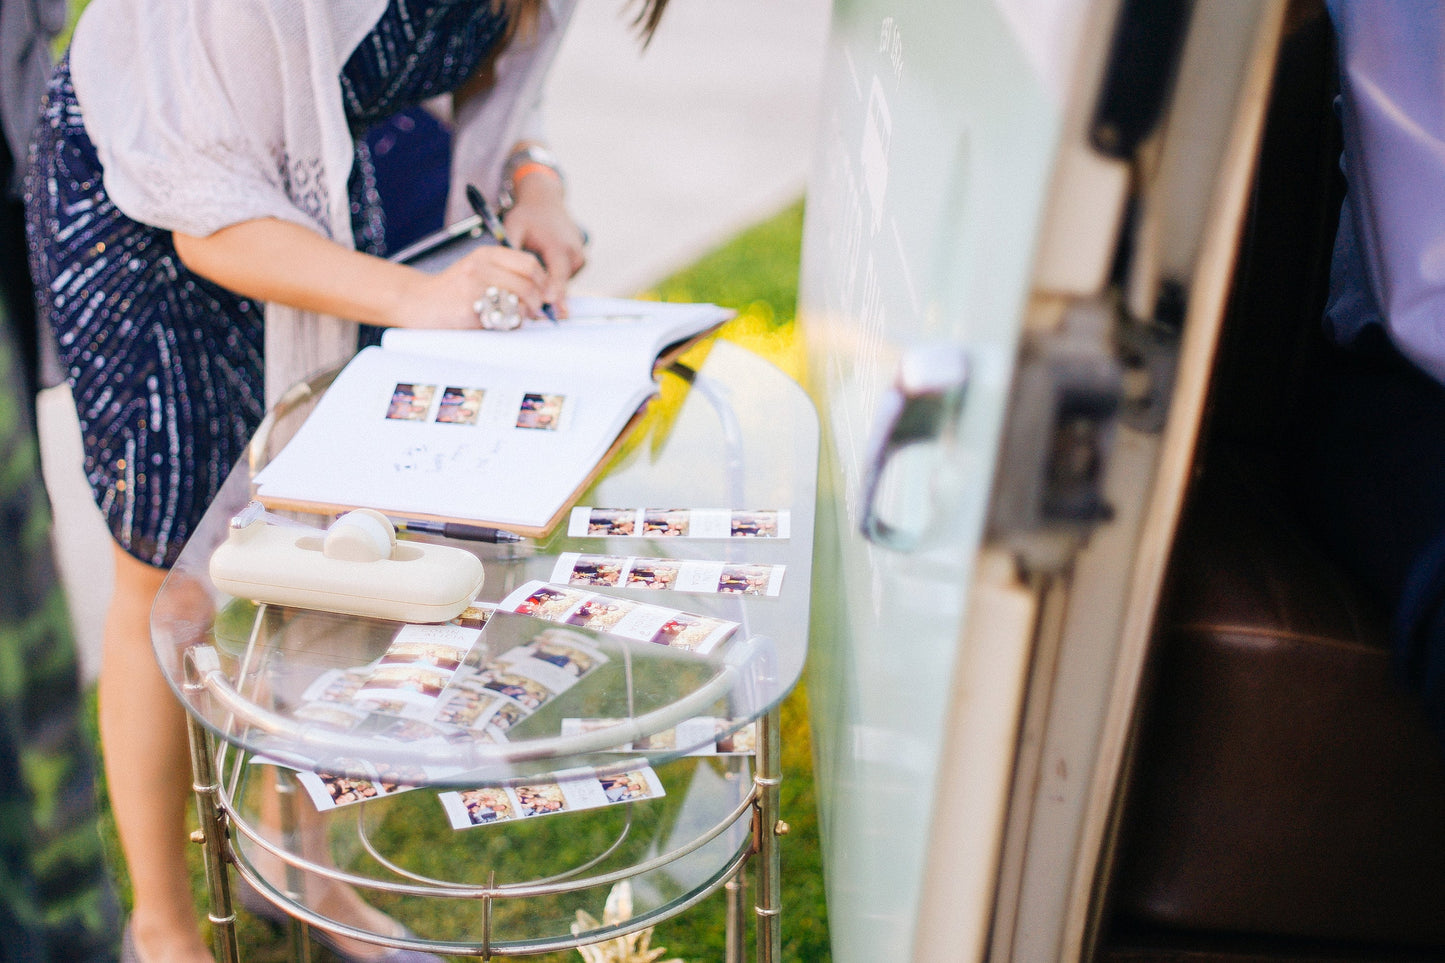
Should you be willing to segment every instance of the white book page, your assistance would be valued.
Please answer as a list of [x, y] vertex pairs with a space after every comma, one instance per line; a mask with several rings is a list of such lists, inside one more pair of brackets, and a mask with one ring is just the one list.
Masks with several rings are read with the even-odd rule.
[[446, 357], [420, 356], [374, 347], [362, 351], [344, 369], [295, 436], [256, 478], [261, 499], [372, 508], [398, 514], [432, 515], [527, 527], [543, 526], [589, 474], [654, 387], [652, 379], [623, 376], [609, 365], [563, 372], [549, 366], [525, 370]]
[[602, 366], [631, 378], [650, 378], [657, 356], [666, 346], [693, 336], [727, 319], [733, 312], [710, 304], [656, 302], [610, 298], [574, 297], [567, 302], [571, 316], [555, 324], [544, 319], [531, 320], [515, 331], [446, 331], [394, 328], [386, 330], [381, 344], [389, 350], [453, 358], [464, 358], [501, 366], [544, 367], [550, 371], [583, 374]]

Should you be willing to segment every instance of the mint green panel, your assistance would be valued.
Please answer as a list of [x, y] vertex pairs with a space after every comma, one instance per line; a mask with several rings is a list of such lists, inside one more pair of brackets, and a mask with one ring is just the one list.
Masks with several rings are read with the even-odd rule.
[[[834, 953], [841, 962], [909, 959], [931, 826], [933, 793], [968, 588], [983, 522], [1038, 228], [1061, 121], [1054, 99], [999, 7], [974, 0], [837, 0], [824, 87], [818, 158], [809, 184], [800, 309], [811, 355], [810, 378], [824, 432], [810, 674], [809, 679]], [[874, 425], [887, 406], [899, 359], [912, 349], [923, 357], [962, 349], [970, 372], [961, 421], [947, 446], [896, 462], [879, 493], [881, 505], [924, 535], [909, 551], [873, 545], [859, 534]]]

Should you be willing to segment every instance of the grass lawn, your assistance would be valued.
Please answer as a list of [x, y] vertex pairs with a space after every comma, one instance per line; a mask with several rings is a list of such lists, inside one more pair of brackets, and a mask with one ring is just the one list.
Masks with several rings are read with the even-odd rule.
[[[800, 381], [804, 364], [801, 339], [794, 322], [802, 212], [801, 202], [748, 231], [641, 296], [673, 300], [710, 301], [737, 309], [738, 315], [719, 335], [767, 357]], [[783, 842], [783, 906], [784, 960], [808, 963], [830, 959], [816, 810], [814, 805], [806, 693], [799, 688], [782, 707], [783, 757], [782, 816], [792, 829]], [[667, 948], [666, 958], [676, 957], [690, 962], [722, 959], [725, 910], [721, 891], [679, 917], [657, 926], [651, 946]], [[250, 963], [266, 963], [288, 959], [284, 932], [241, 913], [240, 934], [243, 956]], [[124, 871], [112, 827], [107, 820], [107, 846], [125, 891]], [[204, 890], [199, 847], [192, 847], [193, 880], [199, 906]], [[582, 959], [571, 952], [527, 958], [558, 963]], [[656, 408], [662, 413], [675, 399], [665, 394]], [[317, 947], [312, 958], [324, 961], [330, 956]], [[674, 383], [667, 391], [684, 390]]]

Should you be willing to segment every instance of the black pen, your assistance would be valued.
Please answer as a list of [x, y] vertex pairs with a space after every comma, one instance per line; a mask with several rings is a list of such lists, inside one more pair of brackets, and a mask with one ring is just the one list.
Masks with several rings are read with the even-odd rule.
[[498, 544], [509, 544], [523, 541], [522, 537], [512, 532], [496, 528], [460, 523], [413, 519], [394, 519], [390, 519], [398, 533], [411, 532], [438, 535], [453, 539], [484, 542]]
[[[482, 222], [483, 226], [493, 239], [503, 247], [515, 249], [507, 236], [501, 219], [497, 217], [478, 188], [469, 183], [466, 187], [466, 196], [471, 206]], [[543, 303], [542, 313], [554, 324], [559, 323], [554, 307], [549, 303]]]

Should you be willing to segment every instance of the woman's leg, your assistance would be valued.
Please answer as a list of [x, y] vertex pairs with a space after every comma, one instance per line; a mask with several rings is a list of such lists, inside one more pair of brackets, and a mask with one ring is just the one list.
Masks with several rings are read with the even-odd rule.
[[109, 795], [133, 889], [134, 903], [131, 926], [141, 960], [171, 963], [213, 960], [198, 925], [185, 856], [187, 811], [192, 787], [184, 710], [165, 681], [152, 651], [148, 614], [166, 572], [142, 563], [115, 545], [115, 591], [107, 613], [99, 687], [99, 723]]
[[[283, 843], [279, 827], [284, 824], [281, 806], [293, 806], [294, 829], [301, 856], [308, 861], [325, 866], [335, 865], [327, 840], [326, 823], [302, 790], [283, 798], [277, 792], [274, 769], [267, 775], [261, 811], [263, 831], [274, 842]], [[359, 892], [349, 885], [306, 872], [304, 876], [305, 905], [322, 915], [348, 925], [381, 935], [400, 935], [403, 927], [385, 913], [367, 903]], [[440, 963], [439, 957], [413, 951], [404, 954], [373, 944], [333, 935], [328, 945], [344, 954], [346, 959], [358, 961], [399, 959], [411, 963]], [[252, 858], [253, 866], [277, 889], [286, 891], [286, 869], [281, 861], [257, 850]]]
[[[149, 626], [150, 610], [167, 571], [147, 565], [115, 546], [115, 591], [107, 615], [100, 683], [100, 728], [109, 795], [133, 889], [134, 903], [131, 924], [139, 955], [145, 963], [213, 962], [200, 930], [185, 855], [188, 837], [186, 819], [191, 800], [192, 783], [185, 711], [162, 675], [153, 652]], [[396, 922], [365, 902], [351, 886], [312, 880], [311, 904], [326, 916], [379, 933], [395, 933]], [[303, 804], [298, 815], [305, 856], [323, 863], [329, 862], [321, 820]], [[339, 946], [357, 961], [389, 956], [387, 948], [339, 938]], [[279, 866], [267, 865], [268, 875], [281, 873]], [[410, 959], [436, 959], [417, 954]]]

